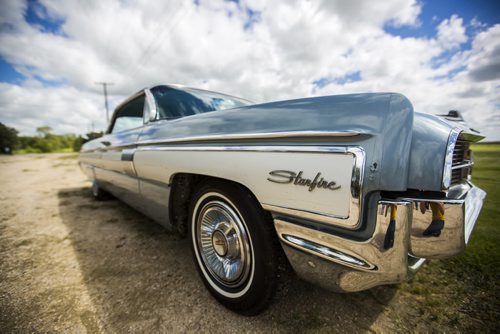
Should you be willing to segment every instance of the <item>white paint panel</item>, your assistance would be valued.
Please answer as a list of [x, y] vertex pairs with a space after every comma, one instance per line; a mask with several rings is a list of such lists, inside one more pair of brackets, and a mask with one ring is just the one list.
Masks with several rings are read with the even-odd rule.
[[[243, 151], [198, 151], [138, 150], [134, 156], [134, 164], [139, 177], [167, 183], [171, 182], [171, 176], [177, 173], [191, 173], [207, 175], [228, 179], [242, 184], [249, 188], [261, 203], [330, 215], [345, 218], [349, 216], [351, 193], [350, 187], [354, 160], [353, 154], [339, 153], [264, 152]], [[303, 171], [302, 178], [313, 179], [319, 171], [322, 177], [329, 181], [335, 181], [341, 189], [333, 190], [317, 188], [310, 192], [307, 186], [300, 186], [292, 184], [279, 184], [268, 181], [269, 172], [274, 170], [289, 170], [297, 173]]]

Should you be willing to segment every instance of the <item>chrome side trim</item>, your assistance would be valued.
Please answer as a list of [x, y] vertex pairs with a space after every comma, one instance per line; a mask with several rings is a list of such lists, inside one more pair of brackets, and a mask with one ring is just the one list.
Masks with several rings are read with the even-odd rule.
[[359, 227], [361, 223], [362, 197], [362, 189], [366, 154], [362, 147], [354, 146], [145, 146], [143, 147], [138, 147], [136, 151], [201, 151], [205, 152], [216, 151], [237, 151], [260, 152], [271, 152], [326, 153], [349, 154], [353, 156], [353, 161], [351, 181], [351, 193], [349, 215], [344, 217], [340, 216], [327, 215], [318, 213], [271, 205], [265, 203], [261, 203], [266, 210], [276, 213], [337, 226], [348, 229], [355, 229]]
[[411, 202], [382, 200], [378, 202], [375, 231], [370, 239], [365, 241], [355, 241], [296, 224], [279, 218], [274, 218], [274, 224], [287, 258], [298, 275], [308, 281], [334, 291], [347, 292], [361, 291], [379, 285], [397, 283], [406, 279], [409, 273], [408, 258], [411, 216]]
[[348, 152], [354, 155], [354, 162], [352, 167], [351, 190], [351, 195], [353, 200], [357, 198], [357, 203], [354, 203], [361, 211], [362, 187], [364, 179], [364, 173], [365, 157], [366, 155], [364, 149], [361, 147], [349, 147]]
[[330, 247], [319, 244], [315, 242], [306, 240], [302, 238], [289, 235], [282, 235], [283, 239], [294, 245], [298, 247], [307, 249], [313, 253], [315, 253], [319, 256], [334, 261], [344, 263], [348, 265], [354, 266], [358, 266], [367, 269], [374, 269], [375, 267], [367, 263], [361, 259], [355, 257], [334, 249]]
[[362, 133], [355, 131], [285, 131], [281, 132], [250, 133], [242, 134], [231, 134], [192, 136], [159, 140], [143, 140], [136, 143], [140, 146], [149, 145], [156, 145], [178, 143], [184, 143], [206, 141], [214, 141], [221, 142], [235, 140], [247, 140], [264, 139], [299, 138], [308, 137], [319, 138], [323, 137], [325, 138], [336, 137], [334, 138], [343, 137], [352, 137], [360, 135]]
[[328, 224], [332, 224], [332, 221], [336, 219], [346, 219], [350, 216], [345, 217], [341, 216], [328, 215], [322, 214], [315, 212], [295, 209], [278, 206], [262, 203], [262, 207], [266, 210], [277, 214], [281, 214], [285, 215], [323, 223]]
[[[343, 146], [256, 146], [250, 145], [246, 146], [238, 146], [150, 146], [138, 147], [136, 151], [239, 151], [262, 152], [281, 152], [314, 153], [349, 153], [350, 149], [355, 147]], [[359, 149], [363, 150], [360, 146]]]
[[443, 169], [442, 190], [446, 190], [450, 187], [451, 183], [453, 156], [454, 149], [460, 133], [460, 129], [455, 128], [451, 130], [448, 140], [445, 156], [445, 161]]

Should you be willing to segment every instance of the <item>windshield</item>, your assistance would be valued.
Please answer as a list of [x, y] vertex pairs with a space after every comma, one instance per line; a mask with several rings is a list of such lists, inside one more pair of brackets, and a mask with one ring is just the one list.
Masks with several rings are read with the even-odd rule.
[[179, 89], [166, 86], [158, 86], [151, 89], [157, 105], [157, 111], [156, 119], [172, 119], [202, 113], [213, 111], [241, 107], [252, 103], [249, 101], [226, 95], [207, 91], [189, 88], [183, 88]]

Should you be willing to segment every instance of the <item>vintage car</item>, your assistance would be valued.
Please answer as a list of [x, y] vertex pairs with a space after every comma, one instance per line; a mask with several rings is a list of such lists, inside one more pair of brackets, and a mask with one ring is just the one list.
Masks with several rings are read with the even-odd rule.
[[473, 161], [470, 144], [484, 138], [461, 122], [414, 111], [409, 99], [397, 93], [375, 93], [317, 97], [260, 104], [218, 93], [175, 85], [161, 85], [139, 91], [117, 107], [105, 135], [85, 144], [80, 152], [79, 165], [93, 182], [93, 194], [98, 199], [110, 193], [157, 221], [170, 231], [189, 236], [195, 264], [204, 283], [214, 297], [231, 310], [247, 315], [259, 313], [267, 306], [276, 288], [282, 263], [288, 262], [298, 275], [306, 280], [335, 291], [348, 292], [364, 290], [378, 285], [398, 283], [408, 278], [428, 259], [441, 259], [456, 255], [464, 250], [487, 194], [470, 182]]

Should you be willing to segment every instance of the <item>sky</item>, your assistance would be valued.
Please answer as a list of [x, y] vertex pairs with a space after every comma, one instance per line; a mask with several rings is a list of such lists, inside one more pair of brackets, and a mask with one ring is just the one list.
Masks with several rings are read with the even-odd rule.
[[398, 92], [408, 97], [417, 111], [440, 114], [459, 109], [470, 126], [487, 136], [488, 141], [500, 141], [500, 1], [434, 0], [396, 0], [374, 1], [367, 0], [281, 1], [252, 0], [244, 1], [198, 0], [159, 1], [127, 0], [76, 1], [68, 0], [0, 0], [0, 122], [15, 128], [23, 135], [33, 135], [39, 126], [49, 126], [58, 134], [81, 134], [106, 129], [106, 115], [101, 82], [108, 82], [110, 109], [140, 89], [160, 83], [175, 83], [222, 92], [261, 102], [316, 96], [363, 92]]

